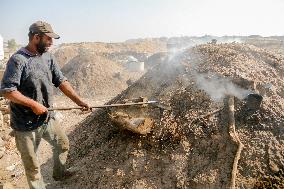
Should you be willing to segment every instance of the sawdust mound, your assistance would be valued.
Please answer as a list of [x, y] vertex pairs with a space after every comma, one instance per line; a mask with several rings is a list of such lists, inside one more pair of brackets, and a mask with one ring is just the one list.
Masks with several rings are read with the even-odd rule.
[[[258, 179], [265, 175], [271, 175], [280, 171], [283, 166], [283, 125], [284, 121], [283, 108], [283, 72], [284, 60], [282, 56], [249, 45], [239, 44], [226, 44], [214, 45], [208, 44], [196, 46], [181, 53], [176, 56], [170, 56], [147, 73], [135, 83], [109, 103], [113, 103], [141, 96], [145, 96], [151, 99], [156, 99], [172, 108], [172, 111], [161, 111], [156, 108], [146, 108], [147, 115], [155, 121], [155, 127], [150, 134], [143, 136], [118, 129], [110, 120], [108, 116], [108, 110], [100, 110], [95, 112], [89, 117], [71, 134], [70, 139], [72, 145], [69, 164], [80, 169], [79, 175], [66, 182], [71, 188], [227, 188], [232, 186], [232, 174], [237, 176], [236, 187], [253, 187]], [[235, 111], [236, 131], [244, 146], [238, 164], [238, 171], [233, 173], [232, 169], [238, 146], [231, 139], [226, 125], [223, 120], [228, 115], [222, 109], [223, 105], [222, 101], [213, 101], [215, 93], [211, 94], [209, 89], [213, 78], [230, 78], [233, 84], [240, 86], [245, 90], [257, 92], [265, 97], [260, 109], [252, 112], [246, 111], [244, 100], [235, 99]], [[205, 76], [202, 81], [209, 83], [205, 89], [199, 82], [200, 75]], [[207, 114], [220, 109], [221, 110], [211, 115]]]
[[134, 81], [138, 79], [143, 73], [130, 72], [125, 69], [119, 64], [100, 55], [92, 53], [82, 53], [72, 59], [61, 69], [64, 74], [68, 79], [80, 95], [86, 97], [95, 98], [96, 96], [100, 96], [111, 97], [117, 95], [128, 87], [128, 80]]

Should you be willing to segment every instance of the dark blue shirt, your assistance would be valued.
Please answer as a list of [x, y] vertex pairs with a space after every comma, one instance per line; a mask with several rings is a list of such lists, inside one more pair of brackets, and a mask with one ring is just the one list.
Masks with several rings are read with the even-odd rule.
[[[54, 58], [51, 54], [47, 52], [41, 55], [34, 55], [32, 54], [24, 48], [22, 48], [12, 55], [8, 62], [2, 79], [0, 91], [2, 95], [7, 92], [11, 92], [17, 90], [25, 96], [30, 98], [40, 103], [48, 108], [52, 106], [53, 100], [53, 86], [58, 87], [62, 82], [66, 80], [61, 71]], [[11, 127], [16, 130], [21, 131], [28, 131], [33, 130], [37, 128], [43, 124], [48, 119], [50, 115], [45, 114], [41, 115], [37, 115], [33, 112], [31, 108], [12, 102], [10, 103], [11, 113]]]

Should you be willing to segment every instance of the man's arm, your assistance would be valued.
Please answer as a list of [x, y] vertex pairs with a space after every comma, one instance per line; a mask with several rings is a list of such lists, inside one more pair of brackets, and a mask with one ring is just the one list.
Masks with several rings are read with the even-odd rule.
[[82, 100], [75, 91], [69, 82], [67, 80], [63, 82], [59, 85], [59, 89], [68, 97], [79, 106], [83, 107], [86, 110], [90, 109], [89, 105]]
[[24, 106], [30, 107], [35, 114], [38, 115], [43, 114], [47, 112], [47, 108], [41, 104], [35, 101], [34, 100], [27, 97], [20, 93], [19, 91], [15, 90], [16, 91], [7, 92], [3, 94], [4, 97], [10, 100], [15, 103], [20, 104]]

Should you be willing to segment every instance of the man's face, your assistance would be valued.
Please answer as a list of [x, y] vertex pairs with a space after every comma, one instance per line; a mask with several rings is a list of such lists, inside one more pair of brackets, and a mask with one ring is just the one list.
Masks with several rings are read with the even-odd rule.
[[52, 38], [44, 34], [45, 35], [39, 36], [38, 35], [36, 46], [37, 52], [41, 55], [46, 52], [47, 52], [49, 48], [53, 43]]

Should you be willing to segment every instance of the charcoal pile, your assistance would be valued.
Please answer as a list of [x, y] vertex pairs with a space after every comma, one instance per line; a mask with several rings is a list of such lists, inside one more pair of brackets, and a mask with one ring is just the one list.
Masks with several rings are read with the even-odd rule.
[[[69, 137], [72, 144], [69, 165], [80, 169], [79, 174], [66, 181], [66, 185], [72, 188], [232, 188], [250, 188], [257, 187], [262, 178], [275, 175], [283, 169], [283, 148], [283, 125], [284, 121], [283, 106], [283, 73], [284, 59], [281, 55], [270, 53], [250, 45], [233, 43], [229, 44], [212, 44], [200, 45], [181, 52], [176, 55], [170, 55], [150, 70], [129, 88], [113, 99], [108, 103], [118, 103], [124, 100], [145, 96], [171, 107], [171, 110], [162, 110], [158, 108], [148, 108], [147, 113], [155, 122], [151, 134], [141, 135], [120, 129], [114, 125], [109, 117], [110, 110], [105, 109], [96, 111], [83, 122]], [[262, 102], [258, 108], [254, 109], [248, 105], [249, 94], [256, 94], [261, 97]]]

